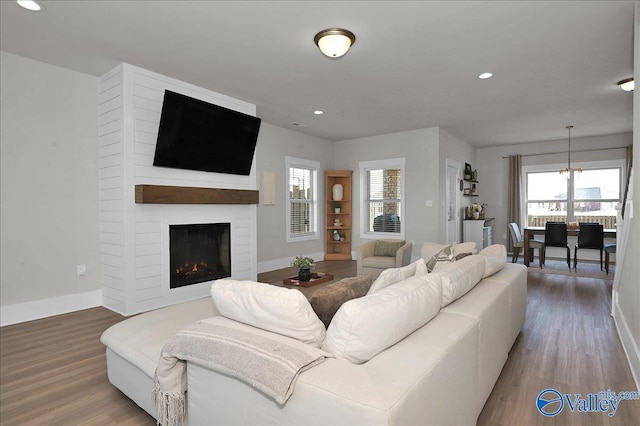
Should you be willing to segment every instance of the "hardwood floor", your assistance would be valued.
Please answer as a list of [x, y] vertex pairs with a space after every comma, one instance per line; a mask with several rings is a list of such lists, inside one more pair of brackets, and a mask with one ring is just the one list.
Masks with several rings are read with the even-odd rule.
[[[640, 418], [640, 401], [622, 401], [615, 416], [610, 418], [600, 413], [581, 414], [569, 412], [566, 407], [557, 417], [547, 418], [539, 414], [534, 405], [539, 391], [552, 387], [563, 393], [580, 393], [584, 395], [610, 389], [617, 392], [636, 390], [612, 320], [609, 315], [611, 282], [599, 279], [542, 274], [531, 268], [529, 274], [527, 319], [498, 381], [479, 418], [479, 425], [550, 424], [636, 424]], [[107, 382], [104, 346], [98, 341], [102, 331], [124, 318], [102, 307], [0, 328], [0, 425], [153, 425], [156, 421]], [[355, 275], [355, 262], [340, 261], [336, 262], [318, 262], [318, 270], [331, 273], [338, 277]], [[296, 274], [295, 268], [260, 274], [259, 279], [266, 282], [275, 282]]]
[[548, 425], [631, 425], [640, 423], [640, 401], [622, 401], [615, 415], [611, 418], [602, 413], [572, 413], [567, 406], [555, 417], [544, 417], [537, 410], [535, 405], [538, 394], [548, 388], [553, 388], [564, 394], [581, 394], [583, 398], [588, 394], [603, 391], [637, 391], [610, 312], [611, 306], [611, 280], [538, 273], [535, 268], [530, 268], [528, 274], [527, 314], [525, 324], [511, 351], [506, 364], [478, 420], [479, 425], [539, 424]]

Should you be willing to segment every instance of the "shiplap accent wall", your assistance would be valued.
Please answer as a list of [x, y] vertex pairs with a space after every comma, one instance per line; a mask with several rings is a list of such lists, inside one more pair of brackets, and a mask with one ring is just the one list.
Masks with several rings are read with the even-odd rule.
[[163, 98], [166, 89], [255, 116], [255, 105], [244, 102], [124, 63], [102, 75], [99, 86], [99, 128], [100, 230], [101, 280], [104, 306], [125, 315], [129, 315], [209, 295], [211, 281], [169, 290], [169, 225], [176, 224], [229, 222], [231, 226], [232, 279], [257, 279], [257, 246], [256, 205], [179, 205], [135, 204], [134, 189], [135, 184], [146, 184], [241, 189], [256, 189], [255, 159], [249, 176], [234, 175], [153, 167], [153, 160]]

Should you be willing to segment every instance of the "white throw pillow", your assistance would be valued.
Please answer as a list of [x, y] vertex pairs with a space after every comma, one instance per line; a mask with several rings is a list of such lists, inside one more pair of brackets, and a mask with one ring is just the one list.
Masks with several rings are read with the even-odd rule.
[[483, 278], [490, 276], [498, 272], [503, 269], [506, 263], [506, 257], [507, 255], [505, 246], [500, 244], [495, 244], [487, 247], [480, 251], [478, 255], [485, 257], [485, 270]]
[[369, 360], [379, 353], [398, 342], [425, 324], [439, 313], [442, 294], [440, 278], [437, 274], [425, 274], [408, 278], [402, 282], [390, 286], [370, 295], [348, 301], [342, 305], [330, 323], [322, 349], [336, 356], [358, 364]]
[[415, 275], [421, 275], [429, 273], [426, 263], [424, 259], [421, 258], [414, 262], [416, 266]]
[[211, 288], [211, 295], [215, 305], [222, 316], [262, 329], [293, 338], [302, 342], [318, 347], [322, 344], [326, 333], [324, 325], [313, 310], [308, 300], [300, 291], [252, 281], [240, 281], [225, 279], [214, 281]]
[[[429, 242], [425, 242], [421, 250], [421, 257], [427, 262], [435, 255], [448, 246], [448, 244], [441, 244]], [[476, 246], [476, 242], [464, 242], [466, 243], [452, 244], [452, 253], [454, 257], [463, 253], [477, 254]]]
[[485, 269], [485, 257], [476, 255], [470, 255], [450, 264], [440, 267], [429, 275], [440, 275], [442, 283], [442, 307], [446, 306], [464, 295], [474, 287], [483, 277]]
[[384, 270], [372, 284], [367, 294], [371, 294], [381, 290], [391, 285], [399, 282], [411, 276], [415, 275], [416, 269], [416, 264], [415, 262], [406, 266], [398, 268], [389, 268]]

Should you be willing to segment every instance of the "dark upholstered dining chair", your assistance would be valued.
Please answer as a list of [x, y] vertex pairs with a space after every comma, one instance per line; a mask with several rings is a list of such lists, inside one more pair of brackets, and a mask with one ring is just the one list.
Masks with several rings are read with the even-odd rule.
[[574, 269], [577, 269], [577, 257], [578, 249], [590, 249], [599, 250], [600, 256], [600, 262], [601, 272], [603, 269], [603, 258], [604, 242], [603, 225], [596, 223], [580, 223], [579, 226], [578, 242], [575, 246], [574, 253]]
[[614, 255], [616, 252], [616, 244], [608, 244], [604, 246], [605, 256], [605, 269], [607, 276], [609, 272], [610, 260], [610, 256], [613, 252]]
[[563, 222], [546, 222], [545, 227], [545, 239], [544, 243], [545, 247], [542, 263], [544, 266], [546, 255], [546, 247], [562, 247], [566, 248], [567, 258], [567, 263], [570, 270], [571, 270], [570, 255], [570, 249], [567, 242], [567, 225]]

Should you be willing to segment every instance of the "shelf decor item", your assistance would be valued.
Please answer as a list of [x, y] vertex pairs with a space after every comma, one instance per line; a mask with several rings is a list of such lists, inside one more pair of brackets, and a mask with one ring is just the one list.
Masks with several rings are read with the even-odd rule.
[[475, 203], [474, 202], [471, 206], [473, 220], [474, 218], [475, 220], [479, 219], [480, 214], [482, 211], [483, 210], [482, 205]]
[[341, 201], [343, 198], [343, 185], [339, 183], [337, 183], [333, 185], [332, 190], [333, 200], [336, 201]]
[[296, 267], [299, 269], [298, 277], [300, 281], [309, 281], [311, 278], [311, 269], [314, 265], [314, 259], [307, 257], [298, 256], [292, 261], [291, 266]]
[[339, 204], [335, 204], [334, 208], [334, 212], [337, 214], [339, 214], [341, 211], [341, 205]]

